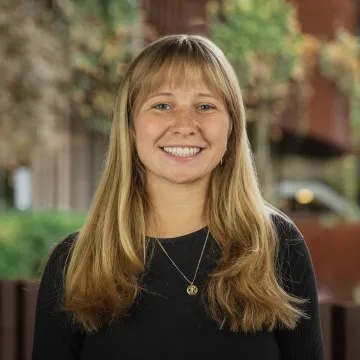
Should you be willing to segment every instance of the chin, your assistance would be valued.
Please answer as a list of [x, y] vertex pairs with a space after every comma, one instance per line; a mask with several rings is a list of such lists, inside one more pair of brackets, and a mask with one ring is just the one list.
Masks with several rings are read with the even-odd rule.
[[169, 179], [167, 180], [171, 182], [171, 183], [180, 185], [183, 184], [188, 184], [196, 182], [198, 179], [191, 178], [187, 178], [183, 177], [185, 178], [177, 178], [173, 179]]
[[171, 176], [167, 176], [166, 179], [170, 182], [174, 183], [175, 184], [187, 184], [194, 183], [202, 181], [205, 181], [206, 177], [207, 176], [201, 176], [197, 174], [172, 174]]

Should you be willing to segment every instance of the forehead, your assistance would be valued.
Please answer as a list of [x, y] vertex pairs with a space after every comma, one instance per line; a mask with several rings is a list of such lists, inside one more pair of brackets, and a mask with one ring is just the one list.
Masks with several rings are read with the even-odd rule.
[[195, 93], [204, 95], [206, 94], [210, 95], [214, 97], [220, 97], [217, 91], [212, 86], [202, 79], [195, 81], [192, 79], [188, 79], [180, 81], [175, 81], [172, 79], [165, 79], [156, 85], [158, 86], [153, 86], [151, 90], [144, 94], [145, 99], [150, 96], [160, 93], [174, 93], [179, 92], [191, 93]]
[[181, 88], [182, 89], [195, 90], [199, 92], [205, 92], [210, 93], [217, 97], [222, 98], [218, 90], [215, 85], [216, 81], [209, 73], [208, 69], [200, 64], [181, 62], [175, 61], [169, 64], [163, 64], [158, 71], [150, 71], [144, 79], [139, 94], [137, 103], [141, 103], [148, 97], [164, 89], [172, 90]]

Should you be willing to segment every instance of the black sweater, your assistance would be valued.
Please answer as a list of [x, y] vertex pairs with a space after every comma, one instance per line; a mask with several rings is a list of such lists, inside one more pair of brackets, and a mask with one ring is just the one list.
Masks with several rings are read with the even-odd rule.
[[[46, 266], [40, 286], [37, 306], [33, 353], [32, 360], [99, 360], [182, 359], [197, 359], [217, 360], [222, 359], [261, 360], [321, 360], [325, 359], [321, 331], [315, 278], [310, 256], [303, 238], [295, 226], [285, 220], [276, 218], [276, 222], [280, 237], [280, 251], [279, 262], [284, 280], [283, 285], [287, 291], [299, 297], [310, 299], [304, 308], [311, 319], [301, 321], [295, 330], [278, 330], [271, 332], [266, 331], [251, 333], [235, 333], [228, 330], [219, 330], [215, 322], [208, 317], [200, 300], [200, 294], [190, 297], [186, 292], [187, 282], [169, 260], [158, 245], [149, 270], [142, 281], [150, 292], [143, 292], [130, 308], [130, 315], [120, 320], [115, 326], [102, 326], [99, 332], [94, 334], [86, 334], [72, 327], [68, 314], [58, 310], [59, 300], [62, 294], [61, 273], [70, 244], [76, 237], [76, 233], [69, 236], [56, 247]], [[193, 277], [206, 234], [206, 228], [183, 236], [162, 240], [163, 246], [180, 269], [189, 279]], [[214, 267], [219, 254], [219, 247], [210, 235], [195, 283], [199, 288], [199, 292], [204, 291], [204, 282], [208, 274]]]

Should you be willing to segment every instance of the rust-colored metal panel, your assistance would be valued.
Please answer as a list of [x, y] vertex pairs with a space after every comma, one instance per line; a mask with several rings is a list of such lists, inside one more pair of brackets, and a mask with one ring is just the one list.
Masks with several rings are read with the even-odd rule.
[[[312, 95], [309, 100], [308, 106], [305, 110], [307, 112], [304, 118], [300, 111], [304, 111], [298, 103], [298, 99], [294, 99], [290, 102], [287, 110], [284, 115], [282, 125], [283, 129], [287, 132], [292, 133], [303, 133], [306, 138], [319, 142], [324, 148], [324, 153], [326, 153], [326, 147], [334, 147], [334, 151], [328, 150], [329, 157], [333, 153], [341, 154], [350, 150], [351, 129], [350, 125], [349, 106], [346, 96], [337, 89], [335, 84], [321, 75], [319, 69], [315, 69], [312, 79]], [[315, 146], [307, 145], [309, 152], [314, 151], [314, 155], [318, 155]]]
[[325, 38], [330, 39], [334, 37], [334, 33], [335, 25], [342, 25], [354, 33], [356, 30], [356, 13], [358, 2], [353, 0], [319, 0], [315, 1], [311, 0], [291, 0], [297, 7], [298, 17], [302, 26], [302, 31], [309, 33]]
[[329, 227], [322, 226], [315, 222], [294, 219], [305, 239], [309, 249], [315, 269], [318, 286], [320, 293], [324, 292], [331, 302], [354, 302], [355, 288], [360, 285], [360, 263], [359, 259], [360, 249], [360, 223], [350, 224], [340, 224]]
[[18, 360], [18, 299], [17, 286], [16, 282], [7, 280], [0, 280], [0, 360]]
[[145, 42], [148, 43], [162, 36], [172, 34], [196, 34], [210, 37], [210, 28], [208, 24], [206, 7], [208, 0], [143, 0], [139, 2], [145, 13]]

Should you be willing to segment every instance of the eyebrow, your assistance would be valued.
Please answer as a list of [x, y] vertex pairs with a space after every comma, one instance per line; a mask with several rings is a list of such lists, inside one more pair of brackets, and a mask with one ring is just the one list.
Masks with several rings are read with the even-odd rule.
[[[146, 99], [149, 100], [152, 98], [159, 96], [174, 96], [173, 93], [167, 92], [164, 92], [160, 93], [156, 93], [152, 95], [151, 95]], [[219, 98], [210, 93], [197, 93], [199, 94], [195, 94], [199, 97], [210, 97], [216, 99], [218, 99]]]

